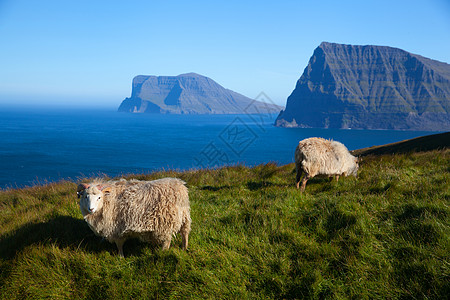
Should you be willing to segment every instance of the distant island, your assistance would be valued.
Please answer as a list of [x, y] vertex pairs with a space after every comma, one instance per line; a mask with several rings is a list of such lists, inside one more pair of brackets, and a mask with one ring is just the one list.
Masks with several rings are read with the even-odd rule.
[[149, 76], [139, 75], [134, 78], [132, 84], [132, 92], [131, 97], [124, 100], [118, 109], [119, 112], [142, 113], [177, 114], [235, 114], [278, 113], [283, 107], [270, 103], [253, 100], [238, 93], [223, 87], [210, 78], [194, 73], [188, 73], [175, 76]]
[[303, 74], [297, 82], [296, 87], [287, 100], [286, 109], [281, 111], [275, 122], [275, 126], [288, 127], [347, 128], [360, 129], [387, 129], [445, 131], [450, 131], [450, 64], [430, 59], [395, 48], [383, 46], [357, 46], [323, 42], [314, 52]]

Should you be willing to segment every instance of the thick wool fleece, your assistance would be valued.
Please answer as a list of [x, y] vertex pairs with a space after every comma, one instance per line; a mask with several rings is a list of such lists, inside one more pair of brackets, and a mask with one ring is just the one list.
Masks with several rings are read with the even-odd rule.
[[102, 195], [102, 207], [93, 213], [84, 216], [86, 221], [95, 233], [117, 244], [120, 252], [121, 246], [126, 239], [132, 237], [137, 237], [144, 241], [157, 243], [168, 249], [173, 234], [181, 232], [183, 239], [183, 247], [187, 246], [187, 240], [191, 223], [188, 190], [183, 181], [173, 178], [165, 178], [160, 180], [148, 181], [127, 181], [123, 180], [112, 182], [93, 182], [83, 193], [97, 194]]
[[[346, 176], [350, 175], [354, 175], [356, 176], [358, 168], [357, 159], [349, 153], [348, 149], [341, 142], [327, 140], [322, 138], [310, 138], [300, 141], [295, 151], [295, 160], [297, 172], [297, 185], [303, 172], [305, 172], [304, 180], [307, 180], [317, 175], [337, 176], [342, 175]], [[305, 181], [302, 188], [304, 190]]]

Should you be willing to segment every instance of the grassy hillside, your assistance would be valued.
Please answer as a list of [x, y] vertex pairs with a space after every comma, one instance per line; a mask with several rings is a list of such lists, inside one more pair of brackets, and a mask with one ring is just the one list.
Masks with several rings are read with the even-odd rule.
[[424, 136], [402, 141], [385, 145], [369, 147], [352, 151], [354, 155], [362, 156], [373, 155], [396, 154], [404, 153], [429, 151], [433, 150], [450, 148], [450, 132], [442, 133]]
[[149, 299], [208, 298], [227, 299], [266, 298], [271, 299], [288, 298], [320, 299], [353, 298], [446, 298], [450, 293], [450, 150], [436, 150], [429, 152], [374, 157], [368, 156], [362, 164], [359, 178], [342, 178], [338, 183], [314, 178], [308, 182], [306, 193], [301, 194], [294, 187], [294, 165], [279, 166], [268, 164], [250, 168], [239, 166], [179, 173], [165, 172], [132, 177], [147, 180], [170, 176], [180, 177], [189, 184], [193, 224], [188, 253], [181, 250], [181, 239], [177, 236], [169, 251], [162, 251], [136, 241], [129, 241], [124, 245], [125, 258], [118, 258], [115, 246], [94, 235], [82, 218], [75, 193], [77, 183], [67, 182], [0, 192], [0, 299], [46, 298], [85, 298], [108, 299], [136, 298]]

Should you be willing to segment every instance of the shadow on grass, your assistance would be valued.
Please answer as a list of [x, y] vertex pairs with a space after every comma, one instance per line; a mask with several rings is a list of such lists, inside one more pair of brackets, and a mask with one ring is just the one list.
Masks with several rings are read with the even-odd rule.
[[445, 222], [448, 217], [448, 212], [444, 209], [430, 205], [424, 205], [407, 204], [403, 205], [390, 207], [388, 210], [380, 214], [381, 220], [387, 220], [392, 219], [394, 227], [395, 233], [404, 240], [412, 245], [419, 246], [437, 245], [443, 236], [437, 225], [433, 220], [439, 220]]
[[312, 178], [307, 181], [306, 190], [307, 192], [312, 190], [316, 188], [315, 193], [321, 192], [325, 192], [330, 191], [336, 188], [337, 183], [334, 179], [324, 176], [319, 175], [317, 176]]
[[288, 188], [291, 186], [295, 186], [295, 183], [292, 183], [292, 185], [286, 184], [282, 184], [274, 183], [266, 181], [250, 181], [248, 182], [247, 183], [247, 188], [251, 191], [256, 191], [258, 190], [267, 188], [272, 187], [284, 188]]
[[216, 192], [224, 189], [229, 189], [232, 187], [228, 185], [220, 186], [214, 186], [206, 185], [208, 186], [204, 186], [200, 188], [200, 190], [204, 190]]
[[[117, 249], [115, 245], [95, 235], [84, 220], [79, 219], [67, 216], [58, 216], [46, 222], [38, 223], [29, 223], [10, 233], [0, 237], [0, 256], [5, 259], [11, 259], [18, 253], [27, 247], [36, 244], [46, 245], [47, 244], [54, 244], [62, 248], [69, 247], [75, 249], [81, 249], [85, 251], [97, 253], [99, 252], [108, 251], [113, 255], [117, 254]], [[149, 246], [149, 244], [143, 243], [136, 239], [130, 239], [125, 243], [124, 248], [125, 256], [130, 255], [136, 255], [142, 252], [142, 249]]]
[[272, 186], [274, 185], [273, 183], [265, 181], [255, 182], [257, 181], [249, 181], [247, 184], [247, 188], [252, 191], [254, 191]]

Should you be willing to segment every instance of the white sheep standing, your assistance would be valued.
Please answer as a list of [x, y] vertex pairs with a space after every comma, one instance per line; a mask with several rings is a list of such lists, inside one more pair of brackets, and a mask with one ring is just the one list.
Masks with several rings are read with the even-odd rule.
[[295, 151], [295, 164], [297, 173], [296, 178], [296, 185], [298, 190], [300, 184], [300, 180], [303, 171], [305, 174], [302, 180], [301, 192], [305, 190], [306, 184], [309, 179], [317, 175], [335, 176], [337, 181], [340, 175], [347, 176], [352, 175], [357, 176], [358, 167], [358, 158], [354, 157], [342, 143], [326, 139], [313, 137], [300, 141]]
[[175, 178], [166, 178], [152, 181], [123, 180], [117, 181], [96, 181], [89, 184], [80, 184], [77, 189], [77, 193], [80, 200], [80, 208], [84, 218], [95, 234], [103, 237], [117, 245], [119, 255], [123, 257], [123, 244], [128, 238], [137, 237], [144, 241], [158, 243], [164, 250], [170, 247], [172, 236], [177, 233], [181, 233], [182, 239], [182, 247], [186, 250], [188, 246], [188, 238], [191, 228], [190, 208], [188, 190], [183, 181]]

